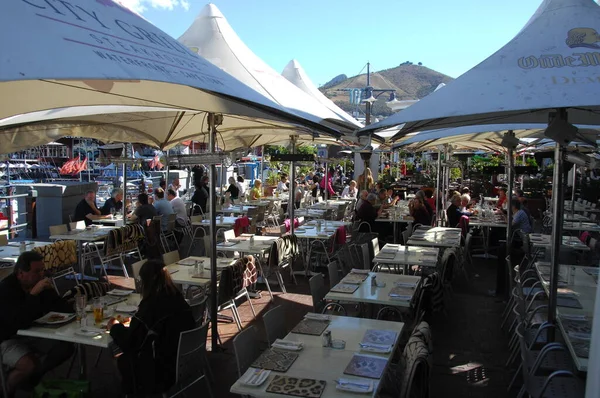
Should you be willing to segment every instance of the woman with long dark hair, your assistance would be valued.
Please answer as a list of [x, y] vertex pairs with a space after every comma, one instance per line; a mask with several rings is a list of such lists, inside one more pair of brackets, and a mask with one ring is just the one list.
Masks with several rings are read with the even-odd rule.
[[107, 325], [115, 344], [122, 350], [121, 354], [116, 361], [122, 377], [122, 389], [125, 394], [136, 396], [147, 396], [165, 392], [175, 384], [177, 351], [180, 333], [195, 327], [194, 320], [191, 309], [173, 282], [162, 260], [148, 260], [141, 268], [138, 279], [142, 298], [137, 313], [133, 316], [129, 328], [112, 318]]

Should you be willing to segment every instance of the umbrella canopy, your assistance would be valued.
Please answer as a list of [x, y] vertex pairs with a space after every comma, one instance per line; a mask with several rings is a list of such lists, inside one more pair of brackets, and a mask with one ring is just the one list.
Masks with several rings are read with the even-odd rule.
[[600, 7], [592, 0], [545, 0], [527, 24], [509, 43], [485, 60], [446, 86], [406, 109], [378, 123], [366, 127], [359, 133], [363, 134], [406, 123], [395, 138], [399, 138], [410, 132], [466, 125], [504, 123], [547, 123], [550, 111], [559, 108], [567, 108], [569, 122], [579, 124], [600, 124], [600, 94], [597, 70], [600, 63]]
[[234, 77], [266, 97], [298, 114], [315, 122], [323, 123], [344, 132], [352, 132], [358, 127], [356, 123], [344, 119], [289, 82], [252, 52], [237, 35], [218, 8], [213, 4], [207, 4], [193, 23], [178, 40], [183, 44]]
[[282, 72], [282, 76], [300, 89], [336, 114], [343, 120], [357, 128], [361, 128], [364, 126], [323, 94], [310, 79], [307, 74], [298, 61], [294, 59], [288, 63]]
[[7, 2], [0, 14], [0, 116], [0, 152], [5, 153], [49, 142], [66, 135], [91, 137], [107, 141], [138, 142], [165, 148], [184, 140], [207, 132], [206, 112], [224, 114], [224, 120], [219, 129], [224, 141], [228, 131], [240, 137], [242, 132], [251, 132], [249, 138], [229, 138], [231, 145], [245, 146], [255, 140], [259, 130], [277, 128], [294, 130], [300, 126], [335, 134], [334, 129], [292, 113], [237, 80], [205, 60], [137, 15], [110, 0], [81, 0], [52, 4], [39, 0]]

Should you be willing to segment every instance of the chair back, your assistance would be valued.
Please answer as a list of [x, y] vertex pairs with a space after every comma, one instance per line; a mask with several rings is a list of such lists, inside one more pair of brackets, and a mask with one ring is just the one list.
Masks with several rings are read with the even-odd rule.
[[49, 230], [50, 236], [61, 235], [68, 233], [68, 228], [67, 224], [59, 224], [61, 225], [57, 225], [49, 226]]
[[285, 321], [285, 311], [283, 306], [280, 305], [273, 308], [267, 312], [263, 316], [263, 320], [268, 343], [270, 347], [276, 339], [283, 338], [286, 336], [287, 332]]
[[410, 232], [408, 230], [404, 230], [403, 232], [402, 230], [403, 245], [408, 245], [408, 241], [410, 237]]
[[201, 215], [192, 215], [190, 218], [190, 222], [192, 223], [197, 222], [201, 222], [203, 218], [203, 216]]
[[230, 230], [225, 230], [223, 233], [224, 239], [226, 242], [230, 240], [231, 239], [235, 239], [236, 235], [234, 230], [232, 229], [228, 229]]
[[76, 286], [80, 285], [79, 284], [76, 273], [72, 267], [71, 267], [59, 272], [52, 276], [52, 282], [55, 290], [57, 294], [61, 297], [68, 291]]
[[69, 227], [71, 231], [78, 230], [85, 230], [86, 228], [86, 226], [85, 221], [81, 220], [82, 221], [71, 222], [69, 223]]
[[241, 377], [260, 354], [258, 335], [255, 326], [251, 326], [238, 334], [233, 340], [233, 344], [235, 353], [238, 372], [238, 377]]
[[309, 282], [310, 290], [312, 298], [313, 306], [313, 311], [316, 313], [320, 313], [324, 308], [324, 300], [326, 295], [328, 291], [322, 274], [318, 274], [310, 278]]
[[209, 386], [206, 375], [203, 375], [198, 378], [182, 388], [178, 388], [173, 395], [169, 395], [169, 398], [186, 398], [201, 397], [207, 396], [212, 397], [212, 393]]
[[206, 344], [209, 322], [197, 328], [190, 330], [181, 332], [178, 346], [176, 366], [176, 386], [183, 387], [191, 383], [203, 374], [202, 366], [200, 366], [206, 353]]
[[164, 264], [166, 265], [170, 265], [175, 263], [179, 261], [180, 259], [180, 255], [178, 250], [174, 250], [174, 251], [169, 252], [162, 255]]
[[411, 337], [405, 347], [403, 355], [405, 359], [406, 367], [404, 369], [400, 392], [400, 398], [419, 397], [429, 397], [429, 353], [426, 345], [420, 338]]
[[76, 242], [72, 240], [66, 240], [62, 241], [59, 241], [46, 245], [33, 248], [32, 250], [38, 253], [44, 257], [44, 262], [46, 270], [53, 271], [60, 270], [77, 263], [78, 261], [76, 249]]
[[195, 302], [191, 302], [190, 305], [196, 326], [199, 327], [205, 323], [206, 311], [208, 296], [205, 296], [200, 299], [195, 300]]
[[341, 279], [339, 274], [338, 265], [336, 261], [332, 261], [327, 265], [328, 269], [328, 273], [329, 279], [330, 289], [332, 288], [339, 283]]

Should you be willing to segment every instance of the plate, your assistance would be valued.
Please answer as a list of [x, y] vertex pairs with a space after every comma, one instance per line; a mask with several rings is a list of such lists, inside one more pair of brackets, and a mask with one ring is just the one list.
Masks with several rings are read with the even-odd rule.
[[72, 313], [49, 312], [42, 317], [35, 320], [36, 323], [50, 325], [54, 325], [59, 324], [66, 323], [70, 321], [76, 317], [76, 314]]
[[94, 337], [99, 336], [104, 332], [100, 329], [92, 328], [87, 328], [82, 329], [79, 329], [74, 332], [75, 335], [85, 337]]
[[137, 306], [133, 305], [129, 305], [123, 304], [122, 306], [121, 304], [116, 306], [116, 312], [131, 313], [133, 313], [137, 312], [138, 308]]
[[115, 289], [112, 290], [107, 292], [108, 295], [119, 296], [127, 296], [133, 293], [135, 291], [131, 290]]

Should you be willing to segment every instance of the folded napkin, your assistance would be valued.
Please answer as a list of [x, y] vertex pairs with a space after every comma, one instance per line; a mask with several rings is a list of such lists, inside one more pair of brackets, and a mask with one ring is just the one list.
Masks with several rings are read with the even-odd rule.
[[560, 314], [560, 318], [567, 320], [578, 321], [585, 321], [589, 318], [585, 315], [573, 314]]
[[391, 345], [378, 344], [370, 343], [360, 343], [360, 347], [361, 351], [371, 352], [376, 353], [390, 353], [392, 348]]
[[351, 271], [351, 273], [360, 274], [369, 274], [370, 270], [366, 269], [360, 269], [352, 268]]
[[274, 343], [273, 341], [272, 347], [275, 348], [284, 350], [295, 351], [299, 351], [303, 349], [303, 344], [300, 342], [281, 340], [283, 339], [276, 339]]
[[189, 258], [185, 258], [187, 259], [179, 260], [177, 263], [177, 264], [182, 265], [187, 265], [192, 266], [190, 265], [195, 265], [196, 262], [202, 263], [204, 261], [200, 260], [197, 260]]
[[335, 381], [337, 382], [336, 389], [342, 391], [362, 393], [369, 393], [373, 391], [373, 382], [365, 380], [345, 379], [339, 379]]
[[392, 293], [389, 294], [390, 299], [404, 301], [410, 301], [412, 298], [412, 296], [407, 295], [403, 295]]
[[328, 321], [332, 318], [330, 316], [325, 314], [307, 313], [304, 317], [305, 319], [316, 320], [324, 321]]

